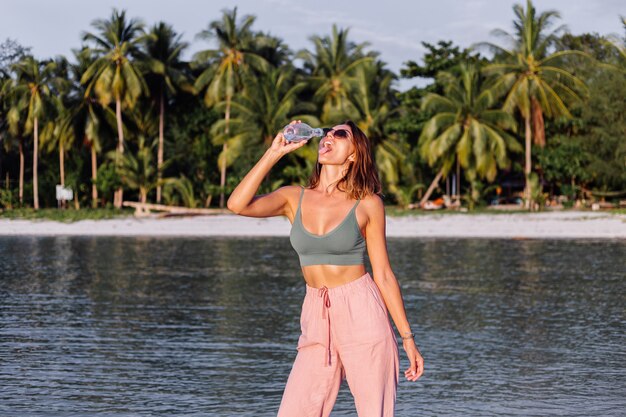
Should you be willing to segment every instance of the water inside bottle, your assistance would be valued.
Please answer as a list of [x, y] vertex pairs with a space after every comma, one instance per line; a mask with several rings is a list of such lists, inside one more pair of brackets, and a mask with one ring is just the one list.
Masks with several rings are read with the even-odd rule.
[[311, 138], [315, 136], [319, 136], [323, 135], [322, 129], [317, 128], [315, 129], [304, 123], [298, 123], [285, 126], [283, 130], [283, 134], [286, 140], [292, 142], [306, 140]]

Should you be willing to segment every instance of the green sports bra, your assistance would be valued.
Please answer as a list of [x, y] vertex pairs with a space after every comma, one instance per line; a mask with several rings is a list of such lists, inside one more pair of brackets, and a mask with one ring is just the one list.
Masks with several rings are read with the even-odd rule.
[[357, 265], [364, 264], [366, 243], [362, 235], [354, 212], [360, 200], [359, 198], [340, 224], [328, 233], [321, 235], [312, 234], [305, 229], [302, 222], [301, 208], [304, 191], [304, 186], [301, 193], [297, 210], [290, 233], [290, 241], [292, 246], [298, 254], [301, 266], [324, 264], [335, 265]]

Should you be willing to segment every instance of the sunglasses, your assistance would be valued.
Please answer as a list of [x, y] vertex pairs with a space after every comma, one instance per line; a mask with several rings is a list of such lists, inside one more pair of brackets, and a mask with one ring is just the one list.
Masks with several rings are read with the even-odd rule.
[[327, 137], [328, 133], [332, 133], [333, 137], [340, 139], [346, 139], [350, 137], [350, 133], [348, 130], [344, 129], [338, 129], [334, 130], [331, 128], [323, 128], [323, 133], [324, 133], [323, 137]]

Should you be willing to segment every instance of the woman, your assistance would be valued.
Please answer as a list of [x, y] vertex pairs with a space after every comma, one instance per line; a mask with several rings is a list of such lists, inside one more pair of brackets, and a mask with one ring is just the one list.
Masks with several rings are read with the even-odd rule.
[[[367, 137], [352, 121], [331, 128], [320, 141], [316, 166], [307, 187], [285, 186], [265, 195], [255, 196], [261, 181], [282, 156], [305, 145], [308, 141], [288, 143], [280, 132], [274, 139], [271, 146], [235, 189], [228, 201], [228, 209], [240, 215], [255, 217], [287, 216], [292, 224], [290, 240], [299, 257], [306, 288], [300, 321], [302, 330], [297, 347], [298, 352], [287, 382], [278, 413], [279, 417], [330, 416], [342, 380], [346, 379], [353, 395], [359, 417], [390, 417], [394, 415], [399, 366], [397, 341], [388, 317], [390, 313], [401, 335], [409, 363], [404, 376], [410, 381], [418, 380], [423, 371], [423, 359], [416, 345], [406, 315], [399, 285], [390, 267], [386, 246], [384, 206], [380, 196], [381, 188]], [[364, 259], [366, 247], [373, 272], [373, 277], [365, 270]]]

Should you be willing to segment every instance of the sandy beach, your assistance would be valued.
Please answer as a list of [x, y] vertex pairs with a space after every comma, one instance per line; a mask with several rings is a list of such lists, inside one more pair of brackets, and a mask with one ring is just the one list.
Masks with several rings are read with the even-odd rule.
[[[626, 215], [597, 212], [544, 212], [540, 213], [490, 214], [428, 214], [399, 217], [387, 216], [387, 237], [468, 238], [472, 237], [483, 238], [609, 238], [626, 239]], [[289, 236], [290, 222], [285, 217], [263, 218], [253, 218], [234, 215], [216, 215], [178, 218], [130, 218], [106, 220], [87, 220], [70, 223], [63, 223], [51, 221], [19, 220], [0, 220], [0, 235], [5, 236], [19, 235], [38, 236], [161, 236], [175, 237], [196, 236]]]

